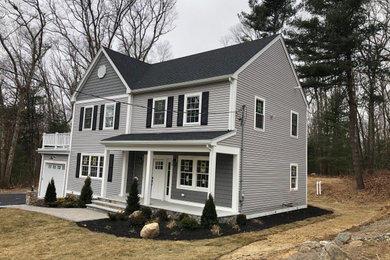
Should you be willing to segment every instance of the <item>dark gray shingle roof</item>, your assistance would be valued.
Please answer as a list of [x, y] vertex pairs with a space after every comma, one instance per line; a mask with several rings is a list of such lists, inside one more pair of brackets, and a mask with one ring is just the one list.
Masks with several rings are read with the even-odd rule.
[[106, 48], [105, 49], [107, 53], [131, 89], [141, 89], [150, 87], [177, 83], [196, 80], [203, 79], [232, 74], [236, 71], [256, 54], [272, 41], [277, 35], [226, 47], [188, 56], [154, 64], [150, 64], [142, 62]]
[[206, 132], [189, 132], [167, 133], [151, 133], [129, 134], [124, 134], [101, 140], [103, 141], [172, 141], [207, 140], [211, 140], [223, 135], [229, 133], [229, 131], [210, 131]]

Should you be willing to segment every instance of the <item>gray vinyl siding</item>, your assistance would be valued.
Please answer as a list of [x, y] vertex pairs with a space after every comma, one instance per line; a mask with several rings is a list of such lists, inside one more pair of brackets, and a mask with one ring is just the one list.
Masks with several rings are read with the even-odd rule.
[[232, 204], [232, 184], [233, 178], [232, 180], [233, 170], [233, 156], [226, 154], [219, 154], [218, 152], [216, 159], [216, 178], [215, 193], [215, 197], [216, 205], [231, 208]]
[[[160, 132], [208, 131], [223, 130], [227, 130], [228, 128], [230, 83], [226, 81], [217, 83], [193, 87], [185, 87], [171, 90], [161, 91], [151, 93], [137, 94], [133, 95], [133, 102], [135, 105], [132, 112], [132, 116], [131, 133]], [[209, 110], [208, 125], [206, 126], [197, 125], [177, 127], [178, 96], [181, 95], [204, 92], [205, 91], [209, 91]], [[148, 99], [153, 98], [169, 97], [170, 96], [174, 96], [173, 113], [173, 119], [171, 128], [164, 127], [146, 128], [146, 116], [147, 112], [146, 108]]]
[[[297, 84], [280, 40], [278, 41], [238, 75], [237, 90], [237, 105], [239, 109], [244, 103], [247, 107], [247, 119], [244, 131], [243, 176], [243, 190], [245, 198], [242, 207], [242, 212], [247, 215], [271, 211], [284, 208], [283, 203], [293, 202], [294, 206], [306, 205], [306, 107]], [[255, 95], [265, 100], [265, 132], [254, 130], [254, 117]], [[298, 190], [296, 195], [290, 194], [290, 163], [298, 163]], [[299, 113], [298, 139], [290, 136], [290, 116], [291, 110]], [[240, 147], [240, 140], [241, 132], [240, 123], [237, 119], [236, 124], [238, 134], [218, 144], [236, 147]]]
[[126, 192], [128, 193], [130, 190], [130, 188], [134, 178], [137, 177], [138, 179], [138, 191], [141, 195], [142, 190], [144, 163], [144, 158], [145, 152], [129, 152], [128, 170], [128, 174]]
[[186, 201], [204, 204], [207, 198], [207, 192], [197, 191], [187, 190], [183, 189], [179, 189], [177, 188], [178, 166], [177, 167], [178, 161], [178, 156], [174, 154], [174, 161], [175, 159], [177, 163], [176, 165], [173, 166], [172, 176], [171, 193], [171, 199]]
[[[75, 105], [74, 124], [72, 127], [72, 147], [70, 155], [70, 161], [67, 191], [80, 192], [83, 185], [84, 179], [83, 177], [75, 178], [77, 159], [77, 153], [96, 154], [104, 155], [104, 146], [99, 142], [103, 139], [125, 133], [126, 125], [126, 119], [127, 107], [123, 103], [121, 106], [120, 113], [119, 130], [100, 130], [98, 129], [100, 117], [100, 104], [111, 103], [108, 101], [97, 101], [85, 103]], [[122, 166], [123, 152], [119, 151], [113, 151], [114, 157], [113, 180], [107, 183], [107, 197], [116, 196], [120, 193], [120, 187], [122, 171]], [[98, 105], [97, 122], [97, 129], [93, 131], [91, 130], [87, 130], [79, 131], [80, 107], [92, 106], [90, 105]], [[101, 194], [101, 179], [92, 179], [91, 184], [94, 194], [100, 196]], [[127, 102], [127, 98], [121, 98], [117, 101]]]
[[[80, 93], [77, 98], [78, 101], [82, 100], [93, 99], [97, 96], [107, 97], [108, 96], [114, 96], [124, 94], [126, 94], [126, 88], [106, 57], [102, 53], [102, 55], [91, 72], [89, 77], [86, 81]], [[101, 80], [97, 75], [98, 68], [102, 65], [106, 65], [106, 74]], [[92, 94], [96, 96], [87, 95]]]

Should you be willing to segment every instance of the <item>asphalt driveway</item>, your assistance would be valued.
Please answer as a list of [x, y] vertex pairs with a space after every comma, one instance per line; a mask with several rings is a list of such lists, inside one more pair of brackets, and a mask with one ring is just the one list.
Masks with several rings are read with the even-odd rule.
[[0, 208], [1, 206], [16, 205], [21, 205], [26, 203], [26, 194], [24, 193], [12, 193], [10, 194], [0, 194]]

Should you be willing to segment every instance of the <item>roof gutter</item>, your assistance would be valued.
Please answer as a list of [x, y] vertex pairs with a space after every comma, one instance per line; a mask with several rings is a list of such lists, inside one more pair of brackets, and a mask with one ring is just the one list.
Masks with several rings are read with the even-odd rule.
[[130, 93], [137, 94], [138, 94], [157, 91], [171, 89], [182, 87], [193, 86], [197, 85], [208, 84], [217, 82], [228, 81], [232, 75], [233, 74], [229, 74], [227, 75], [219, 76], [215, 77], [197, 80], [182, 82], [164, 85], [157, 86], [153, 87], [139, 89], [131, 90]]
[[120, 141], [101, 141], [100, 143], [104, 144], [105, 145], [116, 145], [120, 144], [124, 145], [128, 144], [141, 145], [154, 145], [152, 144], [159, 145], [206, 145], [210, 144], [213, 140], [185, 140], [181, 141], [177, 140], [167, 140], [155, 141], [157, 140], [149, 141], [122, 141], [118, 140]]

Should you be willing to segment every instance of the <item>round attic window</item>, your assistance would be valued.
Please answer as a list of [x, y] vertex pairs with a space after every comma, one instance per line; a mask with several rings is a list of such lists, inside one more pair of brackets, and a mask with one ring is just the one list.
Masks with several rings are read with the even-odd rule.
[[106, 66], [104, 65], [102, 65], [98, 68], [97, 75], [99, 78], [103, 78], [105, 76], [106, 72]]

